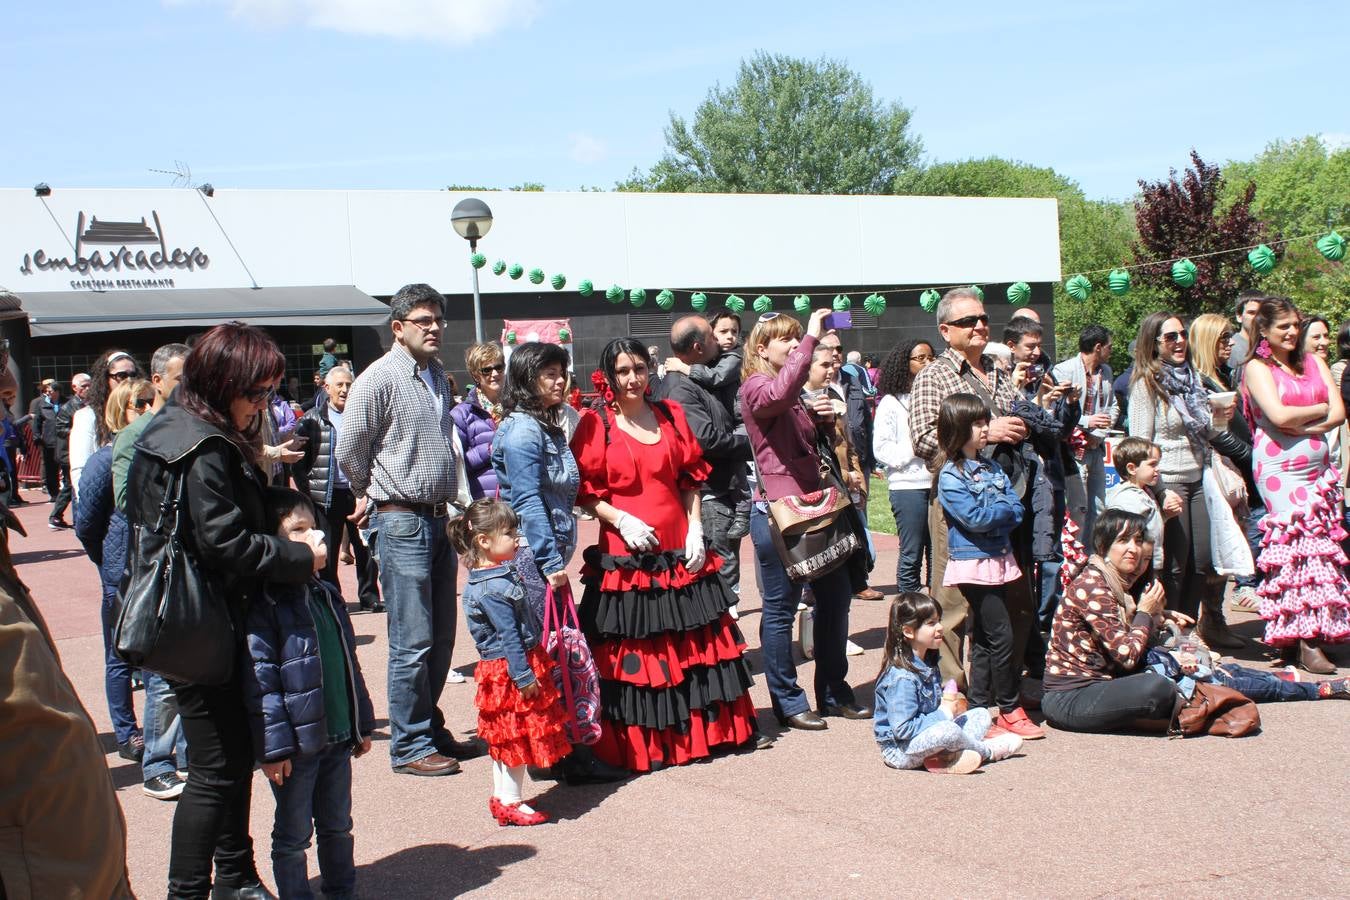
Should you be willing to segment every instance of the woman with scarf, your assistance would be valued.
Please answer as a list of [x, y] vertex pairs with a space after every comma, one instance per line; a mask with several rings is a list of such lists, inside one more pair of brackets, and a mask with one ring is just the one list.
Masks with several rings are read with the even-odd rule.
[[505, 380], [505, 363], [501, 346], [495, 343], [485, 342], [471, 345], [465, 352], [466, 366], [473, 383], [462, 402], [450, 412], [464, 450], [465, 466], [472, 498], [497, 497], [498, 481], [492, 465], [492, 443], [497, 429], [505, 415], [502, 403], [502, 391]]
[[1225, 431], [1236, 407], [1235, 397], [1213, 406], [1202, 379], [1188, 359], [1188, 336], [1180, 318], [1169, 311], [1152, 313], [1143, 320], [1135, 348], [1128, 414], [1130, 435], [1150, 440], [1161, 448], [1159, 467], [1162, 488], [1175, 492], [1183, 501], [1182, 513], [1167, 522], [1164, 532], [1164, 569], [1161, 576], [1168, 608], [1200, 619], [1200, 638], [1212, 647], [1242, 646], [1240, 640], [1228, 629], [1223, 612], [1223, 596], [1227, 571], [1217, 573], [1211, 537], [1212, 516], [1232, 514], [1230, 510], [1216, 508], [1213, 489], [1205, 491], [1206, 477], [1213, 483], [1209, 441]]

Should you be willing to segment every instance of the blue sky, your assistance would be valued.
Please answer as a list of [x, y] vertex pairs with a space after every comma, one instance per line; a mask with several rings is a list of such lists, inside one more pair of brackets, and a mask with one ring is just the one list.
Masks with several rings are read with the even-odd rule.
[[1158, 178], [1185, 164], [1192, 145], [1211, 161], [1254, 156], [1271, 140], [1322, 133], [1334, 144], [1350, 143], [1350, 109], [1341, 75], [1350, 14], [1337, 3], [869, 3], [630, 3], [557, 0], [128, 0], [118, 3], [3, 1], [7, 27], [0, 41], [0, 68], [10, 111], [0, 170], [4, 186], [167, 187], [172, 178], [148, 171], [187, 163], [194, 182], [245, 188], [439, 188], [451, 183], [502, 186], [537, 180], [553, 190], [605, 187], [660, 158], [670, 110], [689, 117], [712, 85], [732, 81], [740, 59], [758, 50], [843, 60], [870, 83], [878, 97], [908, 105], [930, 161], [996, 155], [1054, 167], [1096, 197], [1129, 197], [1138, 178]]

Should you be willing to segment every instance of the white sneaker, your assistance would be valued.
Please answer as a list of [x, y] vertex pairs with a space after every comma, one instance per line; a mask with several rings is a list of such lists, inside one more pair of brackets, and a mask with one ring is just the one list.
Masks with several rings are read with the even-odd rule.
[[851, 656], [864, 655], [864, 649], [849, 639], [846, 643], [846, 655]]
[[463, 674], [452, 668], [447, 675], [446, 683], [459, 684], [466, 682], [466, 678]]
[[1010, 732], [1006, 732], [993, 738], [983, 741], [989, 752], [989, 761], [991, 762], [1003, 760], [1020, 750], [1023, 744], [1023, 739], [1019, 736]]
[[734, 621], [740, 618], [737, 606], [736, 604], [732, 604], [728, 609], [730, 616]]

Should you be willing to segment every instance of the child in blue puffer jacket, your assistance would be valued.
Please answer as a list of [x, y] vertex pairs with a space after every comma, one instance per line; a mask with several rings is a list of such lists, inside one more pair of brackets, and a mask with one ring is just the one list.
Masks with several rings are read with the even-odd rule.
[[[324, 896], [354, 896], [355, 880], [351, 809], [351, 759], [369, 752], [374, 724], [373, 709], [355, 652], [354, 632], [340, 591], [316, 576], [305, 585], [266, 583], [261, 597], [250, 608], [245, 625], [249, 658], [244, 661], [244, 689], [257, 755], [276, 799], [272, 854], [274, 876], [280, 897], [310, 896], [305, 852], [316, 829], [318, 833], [318, 858]], [[308, 495], [288, 488], [269, 487], [265, 497], [268, 522], [282, 538], [307, 544], [316, 530], [316, 511]]]
[[942, 586], [958, 588], [969, 605], [971, 625], [969, 700], [972, 706], [988, 707], [997, 704], [996, 730], [1010, 731], [1025, 739], [1044, 738], [1044, 732], [1026, 716], [1020, 705], [1020, 668], [1013, 659], [1013, 627], [1005, 601], [1007, 584], [1023, 577], [1012, 550], [1010, 535], [1021, 522], [1025, 508], [999, 464], [980, 455], [988, 443], [990, 412], [975, 394], [957, 393], [942, 400], [937, 423], [936, 490], [948, 528], [948, 558]]

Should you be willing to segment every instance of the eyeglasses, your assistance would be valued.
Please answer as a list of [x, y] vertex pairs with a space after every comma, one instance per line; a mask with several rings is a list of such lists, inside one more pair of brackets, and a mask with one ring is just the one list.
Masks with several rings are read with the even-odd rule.
[[447, 326], [447, 321], [445, 318], [429, 317], [419, 317], [417, 318], [407, 318], [400, 321], [402, 321], [416, 326], [423, 331], [430, 331], [433, 327], [443, 329]]
[[259, 389], [253, 389], [245, 390], [242, 394], [243, 398], [249, 402], [255, 404], [262, 403], [265, 399], [269, 405], [276, 395], [276, 389], [270, 386]]
[[972, 329], [978, 325], [989, 326], [990, 319], [987, 314], [980, 314], [967, 316], [954, 320], [943, 323], [949, 326], [965, 329]]
[[1185, 331], [1163, 332], [1159, 337], [1160, 342], [1169, 344], [1178, 343], [1183, 343], [1188, 339]]
[[936, 356], [932, 354], [920, 354], [916, 355], [909, 356], [910, 361], [930, 362], [935, 360]]
[[482, 377], [487, 377], [495, 373], [500, 373], [504, 372], [505, 366], [504, 362], [492, 365], [483, 367], [478, 370], [478, 374]]
[[107, 378], [118, 381], [124, 381], [130, 378], [135, 374], [131, 371], [121, 371], [117, 372], [109, 372]]

